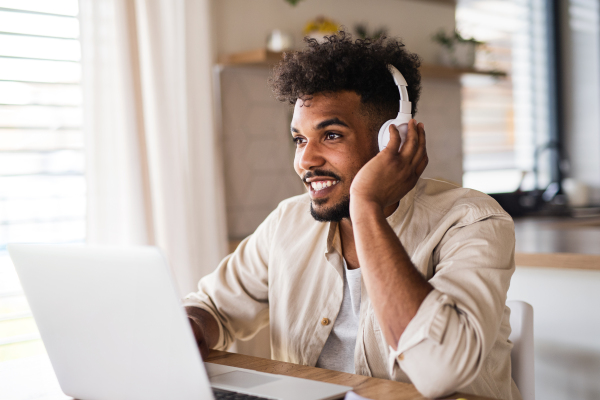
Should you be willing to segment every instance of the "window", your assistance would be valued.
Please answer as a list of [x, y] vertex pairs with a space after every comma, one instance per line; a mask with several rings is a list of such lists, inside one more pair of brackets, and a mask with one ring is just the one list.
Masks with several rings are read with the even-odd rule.
[[584, 187], [586, 193], [576, 200], [579, 206], [592, 205], [600, 206], [600, 117], [598, 111], [600, 107], [600, 0], [571, 0], [562, 3], [564, 50], [564, 80], [565, 118], [564, 139], [570, 167], [567, 171], [567, 176]]
[[0, 362], [43, 352], [43, 347], [13, 266], [6, 251], [7, 242], [77, 243], [85, 240], [85, 188], [80, 77], [81, 73], [77, 0], [0, 0]]
[[507, 78], [467, 75], [462, 78], [463, 92], [463, 120], [464, 186], [488, 193], [500, 193], [513, 192], [520, 187], [524, 190], [544, 189], [551, 183], [556, 154], [552, 154], [549, 73], [549, 36], [547, 30], [548, 2], [541, 0], [458, 0], [456, 19], [457, 29], [466, 37], [473, 37], [488, 44], [478, 50], [476, 68], [505, 71], [509, 74]]

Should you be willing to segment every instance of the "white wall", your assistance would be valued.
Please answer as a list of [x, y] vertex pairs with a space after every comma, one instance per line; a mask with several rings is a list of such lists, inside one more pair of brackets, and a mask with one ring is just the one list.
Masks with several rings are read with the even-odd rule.
[[293, 162], [295, 150], [290, 133], [291, 107], [274, 99], [266, 83], [270, 73], [269, 68], [243, 67], [225, 67], [220, 69], [219, 75], [222, 119], [222, 130], [220, 136], [223, 152], [228, 234], [230, 238], [241, 239], [252, 233], [258, 226], [277, 206], [280, 201], [305, 192], [305, 188], [293, 168]]
[[451, 79], [429, 78], [425, 77], [422, 82], [422, 93], [418, 108], [417, 120], [424, 123], [427, 135], [427, 150], [430, 161], [423, 175], [425, 177], [447, 180], [458, 185], [462, 185], [463, 167], [461, 104], [461, 87], [459, 79]]
[[536, 398], [546, 400], [600, 400], [600, 333], [600, 271], [573, 270], [532, 267], [518, 267], [512, 279], [508, 295], [508, 300], [521, 300], [530, 303], [534, 309], [535, 368], [536, 389]]

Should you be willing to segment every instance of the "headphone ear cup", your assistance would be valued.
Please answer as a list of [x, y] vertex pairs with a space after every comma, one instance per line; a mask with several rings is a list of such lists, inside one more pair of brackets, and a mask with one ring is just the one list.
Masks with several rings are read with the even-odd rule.
[[399, 151], [405, 142], [407, 137], [408, 127], [408, 123], [397, 120], [389, 120], [385, 123], [384, 123], [380, 129], [378, 136], [379, 152], [386, 148], [389, 142], [390, 138], [390, 125], [395, 124], [400, 134], [401, 140], [400, 148], [397, 150]]
[[395, 121], [393, 120], [387, 120], [382, 126], [379, 131], [378, 138], [379, 151], [382, 151], [385, 147], [386, 149], [388, 142], [389, 144], [390, 137], [389, 126]]

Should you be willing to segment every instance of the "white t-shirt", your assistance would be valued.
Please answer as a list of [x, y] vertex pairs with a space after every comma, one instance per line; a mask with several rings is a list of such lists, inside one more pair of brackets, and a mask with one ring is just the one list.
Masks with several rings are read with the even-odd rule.
[[349, 270], [344, 258], [344, 289], [343, 298], [340, 310], [330, 334], [323, 348], [316, 365], [317, 367], [344, 372], [355, 373], [354, 358], [354, 353], [359, 324], [361, 293], [361, 273], [360, 268]]

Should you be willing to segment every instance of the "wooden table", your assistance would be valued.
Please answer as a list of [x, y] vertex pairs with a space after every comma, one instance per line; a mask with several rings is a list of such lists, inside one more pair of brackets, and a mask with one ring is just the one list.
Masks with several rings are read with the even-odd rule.
[[[206, 362], [244, 368], [264, 372], [297, 377], [344, 385], [353, 387], [356, 393], [369, 399], [402, 400], [426, 400], [411, 384], [397, 382], [299, 365], [233, 353], [212, 350]], [[32, 357], [0, 363], [0, 398], [15, 400], [73, 400], [72, 398], [62, 394], [48, 358], [45, 354]], [[464, 398], [468, 400], [493, 400], [485, 397], [462, 394], [456, 394], [446, 398], [451, 399]]]
[[[323, 369], [243, 355], [239, 354], [212, 350], [206, 361], [212, 363], [249, 369], [257, 371], [303, 378], [354, 387], [354, 392], [369, 399], [402, 400], [423, 400], [428, 399], [420, 394], [412, 384], [404, 383]], [[451, 399], [463, 398], [469, 400], [492, 400], [484, 397], [465, 394], [456, 394], [446, 398]]]

